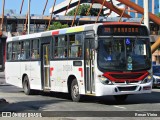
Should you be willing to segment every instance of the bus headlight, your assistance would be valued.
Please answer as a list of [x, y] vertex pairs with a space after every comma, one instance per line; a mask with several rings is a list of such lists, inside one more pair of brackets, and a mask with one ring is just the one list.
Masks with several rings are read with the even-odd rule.
[[109, 85], [113, 84], [112, 81], [111, 81], [107, 78], [103, 76], [102, 76], [100, 77], [99, 78], [101, 83], [107, 85], [108, 84]]
[[148, 83], [152, 81], [152, 77], [153, 76], [149, 75], [140, 83], [143, 84]]

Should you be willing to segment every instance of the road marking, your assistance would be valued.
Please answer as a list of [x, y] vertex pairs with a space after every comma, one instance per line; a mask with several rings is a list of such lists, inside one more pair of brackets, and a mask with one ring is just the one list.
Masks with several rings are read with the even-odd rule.
[[114, 107], [123, 109], [127, 109], [127, 108], [119, 106], [114, 106]]

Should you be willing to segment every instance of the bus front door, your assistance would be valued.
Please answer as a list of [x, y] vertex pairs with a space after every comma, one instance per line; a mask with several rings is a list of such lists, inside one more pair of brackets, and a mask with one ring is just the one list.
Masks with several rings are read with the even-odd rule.
[[94, 54], [95, 56], [94, 52], [95, 52], [91, 47], [91, 40], [94, 40], [92, 39], [86, 39], [85, 42], [85, 57], [84, 55], [85, 63], [85, 89], [87, 94], [94, 94], [95, 90], [95, 86], [94, 73]]
[[42, 71], [41, 69], [42, 73], [42, 87], [44, 91], [50, 90], [51, 85], [50, 82], [50, 58], [49, 57], [50, 51], [49, 47], [50, 49], [49, 45], [50, 46], [49, 44], [42, 44], [42, 53], [41, 51], [42, 55]]

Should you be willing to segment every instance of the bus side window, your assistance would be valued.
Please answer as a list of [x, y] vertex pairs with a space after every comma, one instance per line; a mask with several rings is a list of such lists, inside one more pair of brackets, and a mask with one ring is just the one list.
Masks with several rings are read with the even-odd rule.
[[31, 47], [31, 59], [39, 59], [39, 39], [36, 39], [32, 40], [31, 44], [32, 42]]
[[23, 43], [23, 47], [22, 54], [23, 60], [31, 58], [30, 57], [30, 41], [24, 41]]
[[12, 53], [12, 60], [16, 60], [15, 53]]
[[69, 57], [72, 58], [77, 58], [78, 56], [78, 58], [82, 56], [82, 36], [81, 38], [82, 34], [73, 34], [75, 35], [70, 35], [69, 38]]
[[32, 51], [31, 58], [34, 59], [36, 58], [34, 52], [35, 51]]
[[21, 42], [18, 42], [17, 44], [17, 48], [18, 60], [21, 60]]
[[12, 60], [12, 43], [8, 43], [7, 46], [7, 60]]
[[54, 58], [66, 58], [68, 54], [67, 47], [67, 37], [63, 35], [64, 36], [61, 36], [55, 37], [54, 44], [54, 53], [53, 51], [54, 55]]
[[78, 49], [78, 57], [82, 57], [82, 48], [80, 46]]
[[19, 56], [18, 47], [18, 42], [13, 42], [12, 47], [12, 60], [18, 60], [18, 54]]

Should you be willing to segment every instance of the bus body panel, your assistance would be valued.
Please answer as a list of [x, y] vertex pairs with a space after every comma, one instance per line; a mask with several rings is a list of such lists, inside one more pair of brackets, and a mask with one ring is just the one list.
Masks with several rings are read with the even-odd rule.
[[21, 66], [20, 77], [21, 77], [21, 81], [22, 85], [23, 83], [22, 80], [23, 82], [23, 77], [27, 75], [29, 81], [29, 83], [31, 79], [30, 78], [30, 61], [22, 61], [24, 62], [20, 62]]
[[30, 80], [29, 78], [30, 82], [30, 85], [31, 89], [43, 90], [42, 89], [41, 74], [41, 62], [39, 61], [31, 61], [30, 64]]
[[[147, 93], [151, 93], [152, 83], [152, 82], [147, 83], [143, 84], [135, 83], [125, 84], [127, 83], [121, 84], [110, 85], [106, 85], [102, 84], [98, 79], [99, 79], [97, 76], [96, 80], [97, 78], [96, 89], [96, 96], [111, 95], [116, 95], [131, 94], [138, 94]], [[144, 88], [146, 87], [149, 88], [145, 90]], [[122, 90], [120, 89], [118, 88], [122, 88]]]
[[[110, 85], [104, 85], [100, 83], [97, 83], [96, 86], [96, 96], [112, 95], [116, 95], [131, 94], [138, 94], [147, 93], [151, 93], [151, 90], [152, 82], [144, 84], [130, 85], [125, 86], [127, 85], [112, 85], [114, 86]], [[135, 90], [121, 91], [115, 92], [115, 88], [116, 89], [120, 87], [120, 88], [129, 89], [135, 87]], [[150, 87], [150, 89], [148, 90], [143, 90], [144, 87]]]
[[[80, 95], [81, 94], [85, 94], [85, 86], [84, 75], [85, 77], [84, 69], [85, 71], [84, 66], [84, 61], [80, 60], [72, 60], [74, 61], [70, 60], [68, 62], [68, 69], [69, 67], [68, 72], [68, 76], [73, 75], [76, 77], [79, 88]], [[83, 64], [79, 66], [74, 66], [73, 63], [74, 62], [80, 62]]]
[[[50, 69], [51, 67], [53, 68], [52, 75], [50, 75], [51, 83], [51, 91], [66, 92], [68, 91], [67, 85], [67, 81], [68, 77], [67, 71], [64, 70], [67, 68], [67, 62], [66, 60], [60, 61], [56, 60], [58, 61], [51, 61], [50, 64]], [[59, 67], [56, 67], [57, 66]]]
[[18, 87], [22, 88], [22, 84], [21, 73], [21, 63], [19, 62], [6, 62], [5, 65], [5, 69], [6, 67], [5, 71], [6, 83], [8, 83]]
[[[109, 85], [105, 85], [101, 83], [98, 76], [101, 75], [105, 74], [99, 70], [98, 67], [97, 61], [96, 59], [94, 64], [95, 66], [95, 76], [94, 74], [95, 82], [95, 96], [99, 96], [112, 95], [118, 95], [131, 94], [135, 94], [150, 93], [152, 92], [152, 81], [151, 81], [148, 83], [142, 84], [138, 83], [124, 84], [117, 84]], [[118, 87], [126, 89], [125, 88], [125, 87], [127, 88], [128, 87], [128, 91], [127, 90], [127, 89], [123, 91], [124, 90], [120, 91], [121, 90], [117, 89]], [[95, 58], [97, 59], [98, 58], [97, 55], [97, 51], [95, 54]], [[151, 68], [150, 70], [146, 70], [151, 74], [152, 72]], [[129, 90], [130, 89], [129, 87], [131, 87], [131, 88], [134, 87], [136, 88], [133, 90]], [[115, 90], [116, 88], [118, 91], [117, 93]], [[146, 91], [145, 89], [146, 86]]]
[[[96, 68], [96, 73], [97, 75], [95, 77], [95, 83], [96, 81], [95, 88], [96, 91], [95, 94], [96, 92], [95, 96], [99, 96], [112, 95], [116, 95], [131, 94], [138, 94], [147, 93], [151, 93], [152, 89], [152, 81], [148, 83], [142, 84], [136, 83], [124, 84], [126, 83], [110, 85], [105, 85], [101, 83], [98, 77], [98, 75], [102, 75], [104, 73], [102, 72], [97, 69]], [[122, 90], [121, 90], [117, 88], [122, 88]], [[146, 86], [146, 90], [145, 88]]]

